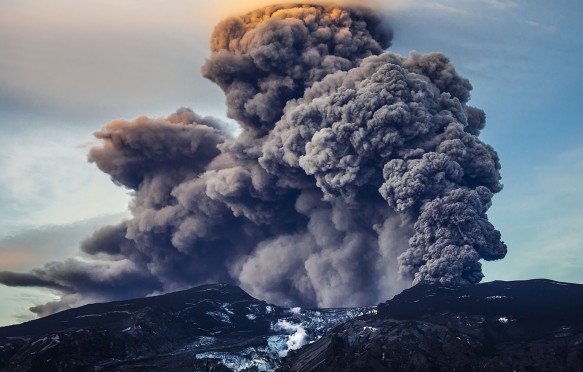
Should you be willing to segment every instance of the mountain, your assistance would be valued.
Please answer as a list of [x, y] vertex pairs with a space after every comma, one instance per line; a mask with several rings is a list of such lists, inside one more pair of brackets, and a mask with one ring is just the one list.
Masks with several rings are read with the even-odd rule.
[[371, 310], [366, 308], [305, 310], [298, 308], [283, 308], [255, 299], [238, 287], [224, 284], [201, 286], [188, 290], [152, 297], [82, 306], [21, 324], [0, 328], [0, 371], [136, 371], [148, 370], [165, 371], [202, 370], [217, 371], [250, 368], [274, 370], [288, 351], [320, 337], [329, 329], [347, 320]]
[[316, 341], [289, 355], [282, 371], [548, 371], [583, 371], [583, 285], [564, 283], [547, 280], [531, 280], [508, 282], [498, 281], [474, 285], [453, 287], [436, 284], [421, 284], [404, 291], [393, 299], [379, 305], [376, 314], [369, 314], [346, 322]]
[[0, 328], [0, 371], [230, 371], [234, 370], [325, 371], [583, 371], [583, 285], [563, 283], [548, 280], [502, 281], [455, 287], [436, 284], [420, 284], [373, 308], [337, 309], [314, 309], [284, 308], [255, 299], [236, 286], [221, 284], [204, 286], [159, 296], [84, 306], [18, 325]]

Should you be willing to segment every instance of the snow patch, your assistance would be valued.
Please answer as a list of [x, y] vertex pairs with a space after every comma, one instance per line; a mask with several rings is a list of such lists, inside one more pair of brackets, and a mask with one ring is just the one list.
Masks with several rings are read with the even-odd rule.
[[288, 339], [287, 335], [275, 335], [273, 336], [269, 336], [267, 341], [267, 345], [268, 343], [267, 349], [271, 354], [280, 355], [280, 352], [287, 349], [287, 339]]
[[300, 315], [301, 313], [301, 307], [292, 307], [294, 308], [290, 308], [289, 311], [293, 314]]
[[122, 310], [119, 311], [115, 310], [117, 311], [106, 312], [108, 313], [94, 314], [87, 314], [76, 316], [76, 318], [95, 317], [100, 317], [105, 316], [111, 314], [117, 314], [115, 313], [122, 314], [132, 314], [132, 312], [126, 310], [120, 311]]
[[31, 346], [35, 346], [36, 344], [41, 343], [47, 341], [48, 338], [46, 337], [42, 337], [44, 338], [40, 338], [31, 343]]
[[235, 371], [241, 371], [241, 370], [253, 367], [257, 367], [258, 371], [264, 372], [265, 371], [274, 371], [277, 366], [264, 357], [260, 356], [255, 348], [251, 347], [242, 351], [238, 354], [234, 354], [226, 352], [211, 352], [199, 353], [194, 356], [198, 359], [208, 358], [213, 359], [219, 359], [223, 365]]
[[488, 296], [484, 298], [487, 300], [497, 299], [508, 298], [508, 296], [499, 295], [495, 295], [493, 296]]
[[508, 323], [509, 319], [506, 317], [499, 317], [498, 320], [498, 322], [505, 324]]
[[196, 341], [189, 345], [190, 348], [198, 348], [198, 347], [211, 345], [215, 343], [217, 339], [215, 337], [203, 336], [199, 336]]
[[[319, 310], [301, 309], [285, 309], [282, 313], [283, 317], [272, 323], [271, 328], [274, 333], [266, 339], [264, 346], [250, 347], [242, 351], [224, 351], [202, 352], [196, 353], [197, 358], [209, 358], [218, 359], [226, 366], [236, 371], [240, 371], [246, 368], [255, 367], [260, 371], [272, 371], [281, 366], [281, 358], [288, 355], [289, 351], [297, 349], [304, 345], [317, 340], [328, 330], [345, 321], [364, 314], [376, 313], [376, 307], [347, 309], [323, 309]], [[266, 314], [280, 312], [277, 307], [265, 304], [247, 306], [246, 311], [241, 312], [249, 319], [258, 318]], [[219, 317], [229, 316], [223, 312], [214, 311], [212, 316]], [[187, 348], [191, 350], [197, 348], [196, 344], [202, 340], [200, 339]], [[220, 331], [210, 333], [216, 335], [222, 332]], [[367, 332], [375, 331], [372, 326]]]
[[216, 320], [226, 323], [231, 323], [231, 319], [230, 318], [227, 314], [217, 311], [212, 311], [210, 312], [206, 312], [206, 314], [210, 316]]
[[569, 285], [568, 283], [553, 281], [552, 280], [550, 281], [552, 284], [564, 286], [568, 286]]
[[84, 315], [76, 316], [76, 318], [95, 317], [100, 317], [106, 315], [104, 314], [86, 314]]
[[228, 313], [232, 315], [234, 315], [234, 313], [230, 305], [231, 304], [223, 303], [221, 306], [222, 309]]
[[44, 343], [48, 341], [48, 343], [38, 352], [42, 352], [52, 348], [56, 346], [60, 343], [60, 338], [58, 334], [54, 335], [52, 335], [49, 340], [49, 337], [44, 337], [39, 339], [35, 341], [31, 344], [33, 346], [39, 343]]

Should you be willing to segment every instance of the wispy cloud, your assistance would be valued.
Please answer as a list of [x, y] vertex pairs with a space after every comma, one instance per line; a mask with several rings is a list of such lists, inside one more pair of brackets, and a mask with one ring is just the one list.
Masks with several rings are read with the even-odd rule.
[[497, 9], [503, 10], [517, 7], [520, 5], [516, 2], [511, 0], [481, 0], [481, 2], [482, 2], [493, 7]]
[[439, 13], [464, 15], [476, 12], [476, 5], [484, 5], [494, 9], [503, 10], [515, 8], [521, 6], [518, 2], [511, 0], [464, 0], [460, 1], [438, 0], [424, 0], [420, 1], [397, 1], [393, 3], [393, 7], [402, 8], [411, 8], [428, 9]]
[[530, 20], [526, 20], [525, 22], [528, 26], [539, 29], [545, 30], [551, 32], [555, 31], [557, 30], [557, 26], [552, 24], [544, 24], [536, 21]]
[[4, 326], [16, 323], [20, 323], [26, 321], [34, 319], [36, 317], [29, 309], [30, 306], [35, 306], [58, 299], [51, 291], [45, 289], [33, 288], [13, 288], [4, 286], [0, 286], [0, 298], [2, 298], [2, 306], [0, 306], [0, 326]]
[[433, 10], [446, 13], [459, 14], [467, 14], [469, 13], [465, 10], [461, 8], [448, 5], [445, 4], [441, 2], [435, 1], [427, 1], [422, 4], [423, 7]]
[[437, 0], [430, 0], [426, 1], [406, 2], [399, 2], [399, 7], [406, 8], [415, 8], [426, 9], [441, 13], [462, 15], [469, 14], [467, 10], [461, 8], [461, 7], [450, 5], [445, 2]]
[[49, 261], [65, 258], [78, 252], [79, 243], [90, 235], [99, 227], [109, 224], [117, 223], [126, 217], [125, 213], [110, 215], [98, 217], [70, 224], [60, 225], [49, 225], [32, 228], [25, 228], [11, 235], [0, 237], [0, 270], [28, 270]]
[[107, 176], [97, 171], [93, 165], [87, 162], [87, 148], [76, 148], [81, 143], [90, 138], [90, 134], [62, 133], [48, 129], [28, 131], [19, 135], [10, 134], [0, 139], [0, 201], [3, 207], [0, 213], [0, 224], [4, 227], [11, 225], [39, 225], [71, 223], [101, 215], [126, 211], [129, 200], [125, 190], [114, 185]]
[[[219, 16], [205, 12], [212, 2], [202, 8], [204, 17], [200, 17], [187, 0], [165, 2], [164, 6], [138, 0], [117, 1], [105, 0], [80, 2], [72, 0], [49, 0], [43, 1], [1, 1], [0, 25], [0, 121], [6, 110], [22, 115], [33, 113], [43, 117], [50, 116], [78, 121], [81, 126], [95, 118], [105, 122], [113, 117], [139, 114], [160, 115], [178, 107], [191, 104], [205, 109], [206, 113], [221, 114], [225, 111], [220, 89], [210, 82], [197, 77], [196, 66], [203, 64], [208, 51], [208, 43], [212, 26], [205, 26], [207, 17], [217, 21]], [[188, 98], [198, 97], [194, 103]]]

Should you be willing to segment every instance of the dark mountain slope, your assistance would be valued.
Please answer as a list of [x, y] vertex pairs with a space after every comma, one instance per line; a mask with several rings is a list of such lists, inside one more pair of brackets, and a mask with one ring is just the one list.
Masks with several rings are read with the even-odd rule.
[[[148, 316], [155, 317], [156, 313], [163, 313], [167, 316], [174, 316], [182, 319], [197, 319], [196, 326], [208, 329], [225, 326], [224, 322], [206, 313], [223, 309], [221, 304], [229, 304], [233, 309], [240, 310], [235, 314], [238, 326], [256, 328], [257, 321], [252, 322], [244, 316], [251, 310], [245, 309], [250, 306], [260, 312], [267, 304], [263, 301], [256, 300], [237, 286], [222, 284], [200, 286], [187, 290], [157, 296], [105, 303], [91, 304], [61, 312], [20, 324], [0, 328], [0, 337], [36, 337], [44, 334], [71, 329], [98, 328], [104, 330], [118, 331], [130, 327], [149, 326], [143, 322]], [[261, 325], [269, 327], [269, 322], [264, 319], [260, 319]]]
[[290, 354], [284, 370], [305, 371], [511, 371], [583, 371], [583, 285], [561, 283], [548, 280], [530, 280], [511, 282], [494, 282], [468, 286], [450, 287], [437, 284], [421, 284], [405, 291], [391, 300], [379, 305], [377, 314], [371, 314], [346, 322], [316, 342]]
[[494, 282], [468, 286], [451, 287], [434, 284], [422, 284], [409, 289], [374, 309], [285, 309], [253, 298], [236, 286], [209, 285], [155, 297], [83, 306], [19, 325], [0, 328], [0, 371], [218, 371], [254, 369], [273, 370], [281, 366], [286, 371], [583, 371], [583, 285], [554, 282], [546, 279], [514, 282]]
[[5, 340], [0, 347], [0, 368], [17, 371], [73, 370], [78, 368], [91, 370], [95, 365], [104, 366], [139, 357], [158, 356], [191, 346], [195, 348], [210, 341], [204, 337], [221, 335], [212, 342], [216, 347], [235, 345], [242, 342], [253, 345], [257, 337], [272, 333], [271, 324], [281, 317], [284, 309], [256, 300], [236, 286], [224, 285], [206, 285], [189, 290], [152, 297], [90, 305], [68, 310], [22, 324], [0, 328], [0, 337]]
[[[218, 284], [198, 287], [189, 290], [152, 297], [82, 306], [18, 325], [0, 328], [0, 371], [87, 371], [102, 370], [113, 371], [145, 370], [168, 371], [197, 370], [229, 370], [225, 365], [234, 368], [260, 366], [264, 369], [275, 369], [288, 350], [321, 336], [329, 329], [347, 320], [363, 313], [366, 309], [335, 309], [307, 310], [282, 308], [253, 298], [237, 286]], [[288, 341], [292, 338], [299, 342], [291, 346]]]

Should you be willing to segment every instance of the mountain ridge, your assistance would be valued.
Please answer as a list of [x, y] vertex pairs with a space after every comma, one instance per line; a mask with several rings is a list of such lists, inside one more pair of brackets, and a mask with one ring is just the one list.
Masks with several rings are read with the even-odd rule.
[[558, 282], [545, 279], [534, 279], [522, 281], [497, 281], [473, 285], [455, 286], [423, 283], [408, 289], [377, 307], [377, 313], [350, 320], [339, 326], [317, 341], [289, 355], [281, 371], [326, 371], [349, 370], [384, 371], [449, 371], [453, 370], [474, 371], [492, 370], [539, 371], [583, 371], [583, 285]]
[[0, 371], [9, 371], [132, 370], [195, 370], [213, 368], [245, 366], [273, 370], [279, 366], [281, 358], [292, 348], [297, 348], [306, 342], [322, 336], [325, 331], [342, 322], [363, 313], [365, 308], [343, 309], [316, 309], [284, 308], [254, 298], [237, 286], [226, 284], [209, 284], [163, 295], [104, 303], [91, 304], [67, 310], [18, 325], [0, 328]]
[[[55, 321], [60, 322], [59, 318], [73, 314], [81, 316], [86, 316], [99, 311], [95, 311], [103, 307], [116, 306], [146, 305], [147, 307], [148, 302], [159, 300], [170, 300], [171, 303], [177, 298], [191, 294], [196, 294], [208, 290], [223, 290], [227, 289], [235, 294], [237, 291], [240, 295], [252, 298], [249, 294], [239, 287], [231, 284], [221, 283], [206, 284], [186, 289], [153, 296], [132, 298], [124, 300], [119, 300], [107, 302], [100, 302], [88, 304], [73, 308], [67, 309], [39, 318], [27, 321], [22, 323], [0, 327], [0, 337], [31, 336], [39, 335], [39, 330], [37, 326], [40, 322], [49, 321]], [[55, 332], [63, 328], [53, 324]], [[23, 330], [28, 332], [30, 327], [30, 334], [23, 334]]]
[[283, 308], [254, 298], [237, 286], [225, 284], [211, 284], [157, 296], [87, 305], [21, 324], [0, 328], [0, 371], [124, 371], [147, 370], [174, 371], [178, 370], [209, 371], [249, 370], [312, 371], [365, 370], [369, 371], [530, 370], [583, 371], [583, 285], [539, 279], [521, 281], [500, 281], [458, 286], [422, 283], [403, 291], [392, 299], [370, 308], [324, 309]]

